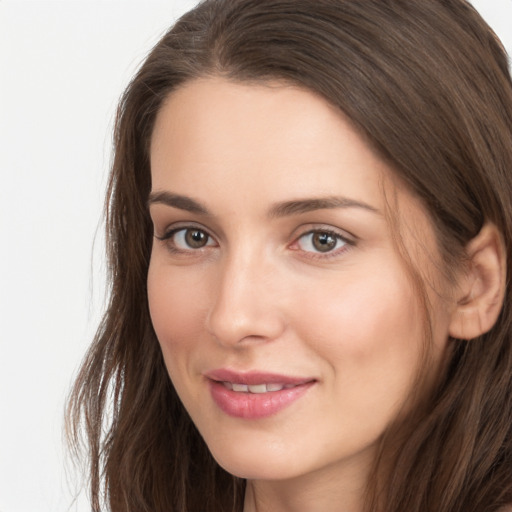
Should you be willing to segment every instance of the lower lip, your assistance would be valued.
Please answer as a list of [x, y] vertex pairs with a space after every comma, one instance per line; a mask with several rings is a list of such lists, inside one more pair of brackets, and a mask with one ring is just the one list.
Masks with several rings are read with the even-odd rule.
[[287, 389], [259, 394], [247, 392], [236, 392], [227, 388], [220, 382], [209, 380], [210, 388], [213, 399], [219, 408], [225, 413], [233, 417], [247, 419], [258, 419], [268, 417], [277, 413], [292, 404], [305, 394], [315, 382], [313, 381], [309, 382]]

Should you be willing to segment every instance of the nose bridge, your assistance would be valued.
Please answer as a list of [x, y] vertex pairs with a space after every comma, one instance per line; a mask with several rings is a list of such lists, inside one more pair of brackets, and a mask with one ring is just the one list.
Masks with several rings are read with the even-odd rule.
[[226, 253], [219, 267], [219, 273], [216, 280], [216, 287], [208, 319], [209, 330], [219, 343], [226, 345], [236, 345], [253, 341], [267, 341], [278, 337], [284, 326], [278, 303], [274, 278], [275, 274], [274, 266], [264, 255], [261, 251], [250, 245]]

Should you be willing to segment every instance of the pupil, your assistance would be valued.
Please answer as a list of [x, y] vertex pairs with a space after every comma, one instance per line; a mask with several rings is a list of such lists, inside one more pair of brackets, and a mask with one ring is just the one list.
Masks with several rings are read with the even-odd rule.
[[205, 233], [199, 230], [188, 230], [185, 237], [188, 245], [193, 248], [199, 248], [205, 246], [207, 241], [207, 237]]
[[316, 249], [321, 252], [327, 252], [331, 250], [335, 247], [336, 243], [336, 238], [331, 235], [332, 234], [326, 233], [316, 233], [313, 237], [313, 244]]

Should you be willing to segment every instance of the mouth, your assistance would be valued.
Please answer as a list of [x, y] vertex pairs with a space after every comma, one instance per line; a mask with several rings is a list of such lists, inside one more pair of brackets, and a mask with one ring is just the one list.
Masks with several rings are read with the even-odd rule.
[[291, 384], [266, 383], [250, 385], [248, 384], [237, 383], [226, 381], [221, 381], [222, 385], [228, 389], [240, 393], [248, 393], [259, 394], [275, 392], [280, 391], [284, 389], [292, 389], [298, 385]]
[[308, 390], [316, 384], [316, 379], [310, 378], [294, 377], [258, 372], [257, 371], [242, 373], [221, 369], [205, 374], [213, 401], [224, 413], [232, 417], [253, 420], [271, 416], [290, 406], [306, 394]]

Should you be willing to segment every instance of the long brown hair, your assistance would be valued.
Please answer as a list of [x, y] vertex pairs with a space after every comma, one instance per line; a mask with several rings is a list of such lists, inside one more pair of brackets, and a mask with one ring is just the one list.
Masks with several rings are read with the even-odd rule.
[[[179, 20], [152, 51], [122, 97], [116, 122], [114, 159], [106, 202], [107, 244], [111, 301], [72, 390], [67, 413], [72, 443], [78, 446], [82, 431], [86, 434], [90, 468], [92, 509], [99, 512], [105, 502], [112, 512], [242, 511], [244, 482], [224, 472], [214, 461], [172, 388], [148, 314], [146, 282], [153, 233], [146, 203], [151, 186], [148, 150], [155, 117], [168, 94], [194, 78], [219, 75], [235, 81], [285, 81], [317, 92], [345, 114], [427, 208], [437, 232], [439, 245], [448, 265], [459, 265], [466, 245], [488, 220], [497, 226], [506, 243], [508, 276], [512, 276], [512, 85], [503, 46], [474, 9], [465, 0], [206, 0]], [[408, 433], [396, 445], [396, 436], [384, 436], [377, 465], [393, 460], [391, 471], [383, 473], [377, 466], [368, 485], [367, 510], [386, 512], [492, 512], [512, 501], [512, 288], [508, 281], [503, 310], [493, 330], [475, 340], [455, 342], [451, 362], [433, 396], [410, 416]]]

